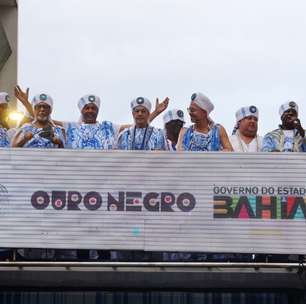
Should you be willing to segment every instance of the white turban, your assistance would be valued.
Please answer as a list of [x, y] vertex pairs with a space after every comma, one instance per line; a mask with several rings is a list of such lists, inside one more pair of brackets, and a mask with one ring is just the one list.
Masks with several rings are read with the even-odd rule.
[[142, 106], [146, 108], [150, 113], [151, 111], [151, 103], [148, 98], [142, 97], [139, 97], [135, 98], [135, 99], [131, 101], [131, 109], [133, 110], [138, 106]]
[[240, 108], [236, 113], [236, 120], [237, 124], [238, 122], [246, 117], [251, 116], [256, 116], [254, 117], [258, 118], [259, 114], [257, 107], [253, 106], [248, 106]]
[[50, 106], [50, 107], [52, 111], [53, 105], [53, 99], [49, 95], [42, 93], [43, 94], [39, 94], [33, 97], [32, 102], [33, 107], [34, 107], [40, 103], [44, 103]]
[[99, 97], [95, 95], [86, 95], [79, 99], [78, 103], [78, 107], [80, 111], [82, 111], [84, 107], [88, 104], [92, 103], [96, 105], [98, 109], [100, 108], [100, 104], [101, 102]]
[[290, 109], [292, 109], [296, 111], [298, 115], [298, 106], [294, 101], [290, 101], [288, 102], [287, 102], [281, 105], [279, 109], [279, 115], [282, 116], [284, 112]]
[[6, 104], [10, 101], [10, 97], [9, 97], [8, 93], [4, 92], [0, 92], [0, 104]]
[[203, 94], [199, 92], [197, 93], [192, 94], [191, 99], [191, 101], [198, 105], [200, 108], [206, 111], [208, 115], [213, 111], [214, 107], [213, 103], [210, 101], [208, 97]]
[[172, 109], [174, 110], [169, 110], [168, 113], [167, 111], [163, 117], [164, 124], [166, 124], [171, 121], [174, 120], [179, 120], [185, 123], [184, 116], [184, 112], [182, 110], [176, 109]]

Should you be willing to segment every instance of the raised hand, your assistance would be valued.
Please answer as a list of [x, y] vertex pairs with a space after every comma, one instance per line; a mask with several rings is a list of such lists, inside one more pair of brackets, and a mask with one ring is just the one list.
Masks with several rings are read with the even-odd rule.
[[24, 91], [20, 88], [21, 87], [17, 85], [14, 89], [15, 97], [23, 103], [26, 102], [30, 102], [28, 101], [29, 95], [29, 88], [26, 89], [26, 91]]
[[167, 97], [160, 103], [158, 98], [156, 98], [155, 108], [153, 112], [150, 114], [149, 121], [151, 122], [161, 113], [168, 107], [169, 102], [169, 98]]
[[169, 102], [169, 98], [167, 97], [161, 102], [159, 102], [159, 98], [156, 98], [155, 108], [154, 112], [156, 112], [158, 114], [162, 113], [163, 111], [167, 109]]
[[302, 137], [305, 137], [305, 131], [301, 124], [300, 120], [297, 118], [293, 121], [293, 123], [295, 127], [298, 131]]
[[30, 102], [29, 101], [29, 88], [26, 89], [26, 91], [23, 91], [17, 84], [14, 89], [15, 96], [25, 107], [31, 116], [35, 115], [34, 114], [32, 106]]

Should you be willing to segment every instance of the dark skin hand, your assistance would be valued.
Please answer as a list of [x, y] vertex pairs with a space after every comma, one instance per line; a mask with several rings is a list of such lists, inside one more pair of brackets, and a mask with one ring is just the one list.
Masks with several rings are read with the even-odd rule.
[[296, 118], [294, 122], [295, 126], [295, 127], [298, 131], [301, 136], [301, 137], [305, 137], [305, 131], [301, 124], [300, 120], [297, 118], [297, 120]]
[[34, 116], [34, 112], [31, 104], [29, 101], [29, 88], [28, 88], [24, 91], [17, 85], [14, 89], [15, 96], [24, 106], [27, 110], [29, 114], [33, 117]]
[[[49, 139], [49, 140], [60, 148], [64, 148], [64, 145], [62, 141], [59, 137], [55, 136], [54, 131], [51, 125], [47, 125], [43, 130], [43, 131], [39, 133], [39, 136]], [[21, 130], [15, 134], [12, 144], [13, 147], [23, 147], [27, 142], [33, 138], [33, 136], [32, 132], [27, 132], [22, 138], [21, 134]]]

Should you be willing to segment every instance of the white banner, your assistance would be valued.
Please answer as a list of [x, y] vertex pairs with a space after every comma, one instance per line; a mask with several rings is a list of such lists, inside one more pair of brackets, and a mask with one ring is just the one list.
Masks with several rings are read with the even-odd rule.
[[298, 153], [266, 153], [250, 154], [226, 153], [97, 151], [13, 149], [1, 149], [0, 184], [0, 247], [33, 248], [128, 249], [170, 251], [239, 252], [262, 253], [287, 253], [306, 254], [306, 208], [305, 204], [306, 192], [306, 155]]

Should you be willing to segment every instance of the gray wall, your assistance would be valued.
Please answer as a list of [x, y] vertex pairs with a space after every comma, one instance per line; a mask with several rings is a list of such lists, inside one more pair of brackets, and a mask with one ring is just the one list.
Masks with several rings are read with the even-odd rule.
[[[12, 98], [13, 96], [13, 88], [17, 82], [17, 55], [18, 51], [17, 47], [18, 37], [18, 11], [16, 1], [0, 0], [0, 21], [2, 29], [5, 34], [0, 35], [0, 44], [6, 52], [6, 55], [4, 59], [7, 59], [4, 64], [5, 65], [0, 65], [0, 91], [5, 91], [9, 93]], [[15, 101], [12, 104], [13, 107], [16, 104]], [[9, 45], [8, 47], [7, 42]]]

